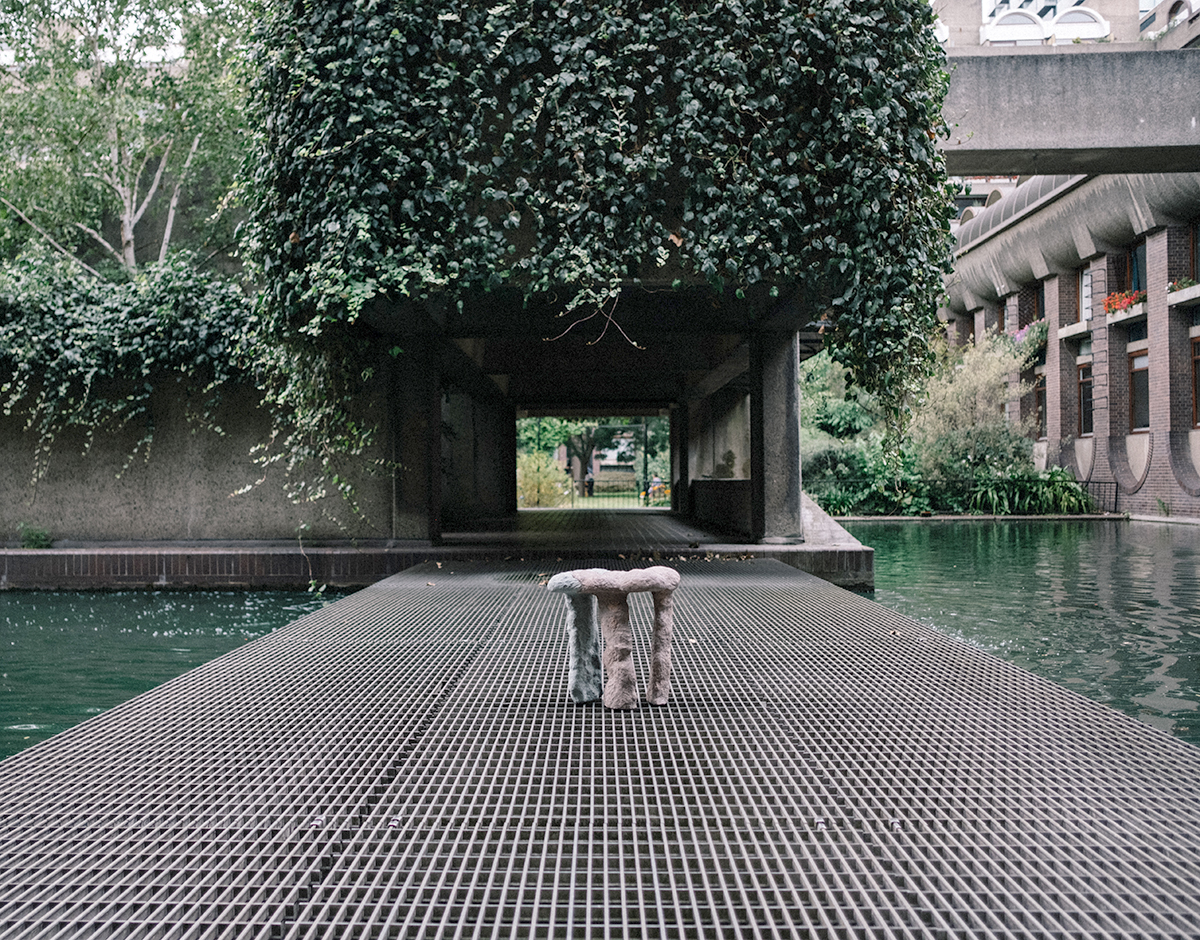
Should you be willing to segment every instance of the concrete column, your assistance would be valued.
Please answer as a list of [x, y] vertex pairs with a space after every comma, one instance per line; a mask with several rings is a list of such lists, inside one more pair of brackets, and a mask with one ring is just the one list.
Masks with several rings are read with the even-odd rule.
[[418, 337], [406, 342], [404, 355], [391, 363], [389, 382], [391, 393], [388, 397], [391, 459], [393, 466], [392, 533], [393, 538], [438, 541], [441, 535], [441, 406], [439, 360], [431, 346]]
[[1045, 398], [1046, 417], [1047, 467], [1059, 465], [1059, 455], [1063, 440], [1063, 412], [1064, 390], [1066, 384], [1063, 363], [1064, 358], [1062, 344], [1056, 335], [1064, 317], [1063, 307], [1070, 309], [1071, 287], [1075, 279], [1066, 275], [1055, 275], [1045, 281], [1045, 316], [1049, 325], [1044, 373], [1046, 393]]
[[[1109, 459], [1109, 447], [1112, 440], [1111, 432], [1112, 418], [1112, 377], [1110, 373], [1109, 340], [1109, 330], [1105, 323], [1103, 301], [1109, 292], [1110, 286], [1107, 256], [1102, 256], [1090, 262], [1093, 296], [1094, 300], [1091, 337], [1092, 341], [1093, 411], [1094, 443], [1095, 450], [1091, 479], [1106, 481], [1115, 480], [1114, 472]], [[1122, 428], [1120, 438], [1122, 455], [1124, 451]]]
[[799, 333], [785, 334], [758, 334], [752, 338], [750, 361], [751, 393], [751, 524], [754, 540], [767, 543], [797, 543], [803, 541], [801, 502], [801, 484], [799, 381]]
[[676, 512], [686, 515], [691, 512], [690, 496], [690, 463], [689, 459], [690, 439], [690, 408], [686, 400], [671, 409], [670, 427], [672, 471], [671, 476], [671, 497], [672, 509]]

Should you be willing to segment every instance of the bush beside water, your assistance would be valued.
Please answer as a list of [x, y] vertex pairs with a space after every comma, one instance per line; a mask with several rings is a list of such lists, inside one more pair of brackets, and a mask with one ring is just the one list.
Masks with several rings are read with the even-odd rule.
[[874, 427], [871, 400], [847, 386], [845, 373], [821, 355], [806, 363], [802, 421], [807, 429], [803, 457], [805, 491], [832, 515], [986, 514], [991, 515], [1083, 514], [1098, 511], [1091, 497], [1064, 467], [1036, 470], [1033, 460], [1033, 418], [1011, 420], [1003, 406], [1031, 393], [1031, 383], [1013, 378], [1029, 372], [1044, 347], [1046, 330], [1040, 321], [1011, 336], [989, 335], [962, 350], [941, 349], [938, 368], [914, 407], [908, 436], [900, 448], [888, 447]]

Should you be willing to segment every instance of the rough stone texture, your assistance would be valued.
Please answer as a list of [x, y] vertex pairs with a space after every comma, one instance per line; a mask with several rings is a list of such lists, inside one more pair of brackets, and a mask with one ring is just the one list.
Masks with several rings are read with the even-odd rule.
[[603, 674], [599, 652], [599, 637], [596, 608], [596, 598], [592, 595], [571, 592], [565, 598], [570, 612], [568, 626], [571, 636], [568, 682], [568, 693], [573, 702], [580, 704], [601, 700], [603, 694]]
[[[673, 628], [673, 592], [681, 581], [678, 572], [663, 565], [629, 571], [613, 571], [605, 569], [583, 569], [557, 574], [547, 583], [550, 591], [564, 593], [571, 613], [569, 624], [572, 634], [569, 670], [569, 694], [574, 702], [594, 701], [598, 696], [598, 669], [594, 669], [596, 642], [595, 617], [604, 640], [602, 663], [606, 678], [603, 687], [603, 701], [607, 708], [630, 709], [638, 706], [628, 594], [649, 591], [654, 598], [654, 619], [650, 673], [647, 685], [647, 700], [652, 704], [666, 704], [670, 694], [671, 643]], [[580, 603], [580, 597], [588, 597], [589, 603]]]

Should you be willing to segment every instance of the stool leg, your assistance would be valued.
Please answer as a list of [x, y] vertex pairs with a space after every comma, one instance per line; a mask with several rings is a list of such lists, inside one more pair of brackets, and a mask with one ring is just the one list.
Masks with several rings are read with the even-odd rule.
[[570, 638], [568, 689], [571, 700], [577, 704], [600, 700], [603, 693], [603, 675], [600, 661], [595, 599], [593, 595], [579, 594], [564, 595], [569, 610], [568, 627]]
[[615, 593], [596, 594], [597, 599], [600, 625], [604, 640], [603, 664], [606, 675], [603, 700], [605, 706], [615, 709], [632, 709], [638, 706], [638, 695], [632, 655], [632, 633], [627, 594]]
[[647, 700], [653, 705], [664, 705], [670, 697], [671, 677], [671, 654], [673, 627], [673, 591], [668, 591], [653, 592], [654, 606], [654, 620], [649, 679], [647, 685]]

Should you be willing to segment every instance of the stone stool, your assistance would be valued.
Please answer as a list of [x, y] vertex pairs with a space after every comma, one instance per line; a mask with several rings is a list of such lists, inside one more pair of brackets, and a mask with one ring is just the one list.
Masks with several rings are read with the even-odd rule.
[[[668, 702], [670, 691], [671, 642], [673, 626], [673, 592], [680, 583], [680, 573], [664, 565], [628, 571], [612, 571], [604, 569], [582, 569], [560, 573], [549, 579], [548, 590], [564, 594], [570, 613], [568, 627], [571, 633], [568, 690], [572, 701], [579, 703], [594, 701], [603, 697], [604, 706], [616, 709], [637, 708], [638, 700], [632, 654], [632, 630], [629, 613], [628, 593], [651, 592], [654, 603], [654, 620], [647, 699], [651, 704], [660, 705]], [[603, 665], [606, 681], [602, 680], [597, 619], [604, 639]]]

